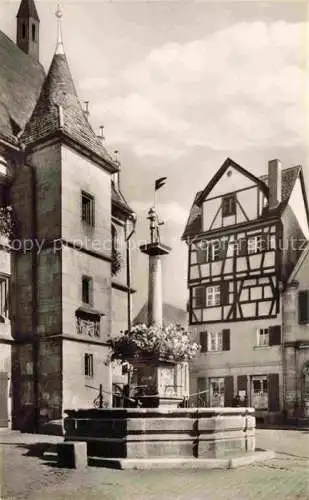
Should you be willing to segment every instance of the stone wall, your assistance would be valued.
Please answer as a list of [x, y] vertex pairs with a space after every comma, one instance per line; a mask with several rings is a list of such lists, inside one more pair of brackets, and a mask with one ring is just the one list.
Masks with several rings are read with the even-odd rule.
[[[75, 340], [63, 340], [63, 410], [70, 408], [94, 408], [94, 399], [98, 396], [100, 383], [102, 384], [104, 393], [103, 392], [104, 401], [110, 406], [112, 405], [111, 386], [111, 367], [106, 365], [108, 350], [106, 346], [92, 343], [73, 341]], [[86, 376], [84, 368], [84, 358], [85, 354], [92, 354], [93, 358], [93, 376]]]
[[255, 423], [254, 410], [245, 408], [203, 409], [157, 409], [117, 409], [66, 411], [68, 416], [65, 420], [65, 439], [72, 441], [87, 441], [88, 456], [97, 456], [113, 458], [155, 458], [162, 457], [166, 458], [179, 457], [214, 458], [230, 456], [238, 452], [246, 453], [255, 451]]
[[283, 327], [284, 349], [284, 380], [285, 410], [288, 418], [301, 417], [304, 413], [304, 382], [303, 369], [305, 362], [309, 360], [309, 345], [308, 341], [309, 325], [299, 324], [298, 311], [298, 295], [299, 291], [309, 289], [309, 284], [308, 280], [309, 272], [309, 260], [307, 257], [296, 276], [297, 280], [290, 282], [287, 287], [283, 296]]

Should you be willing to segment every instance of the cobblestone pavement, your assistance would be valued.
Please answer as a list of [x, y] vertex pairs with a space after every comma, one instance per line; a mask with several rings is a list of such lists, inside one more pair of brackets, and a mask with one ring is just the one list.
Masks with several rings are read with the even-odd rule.
[[[234, 470], [222, 471], [196, 470], [119, 471], [100, 468], [90, 468], [86, 471], [60, 469], [36, 456], [30, 456], [37, 454], [37, 447], [33, 447], [33, 443], [38, 441], [37, 437], [6, 439], [0, 437], [0, 443], [3, 443], [0, 459], [2, 474], [1, 500], [163, 500], [309, 500], [309, 461], [305, 454], [308, 447], [308, 435], [301, 431], [264, 431], [257, 431], [257, 445], [261, 446], [264, 439], [270, 449], [273, 442], [281, 449], [282, 440], [280, 432], [289, 432], [288, 444], [284, 451], [290, 455], [279, 453], [275, 459]], [[292, 456], [294, 450], [302, 452], [300, 456]], [[42, 442], [50, 441], [50, 437], [45, 438], [39, 437]]]

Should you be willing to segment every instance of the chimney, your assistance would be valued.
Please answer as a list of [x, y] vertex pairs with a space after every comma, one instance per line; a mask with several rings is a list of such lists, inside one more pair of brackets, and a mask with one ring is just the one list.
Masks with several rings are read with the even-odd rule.
[[269, 197], [268, 208], [271, 210], [277, 208], [281, 201], [282, 179], [282, 167], [281, 163], [277, 158], [268, 162], [268, 177]]

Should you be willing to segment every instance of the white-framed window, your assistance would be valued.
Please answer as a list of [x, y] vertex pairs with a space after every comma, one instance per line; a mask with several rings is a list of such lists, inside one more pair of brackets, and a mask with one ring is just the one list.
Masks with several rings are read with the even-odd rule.
[[206, 307], [216, 306], [221, 304], [221, 288], [220, 284], [215, 286], [210, 286], [206, 288]]
[[262, 234], [258, 234], [260, 235], [255, 235], [248, 238], [247, 244], [248, 254], [253, 254], [261, 252], [264, 248], [264, 240]]
[[263, 329], [258, 329], [257, 334], [257, 346], [269, 346], [270, 331], [269, 328], [261, 328]]
[[219, 260], [222, 258], [222, 254], [224, 242], [218, 239], [219, 240], [207, 241], [202, 241], [198, 243], [196, 251], [196, 259], [198, 264], [201, 264]]
[[223, 335], [222, 331], [218, 332], [208, 332], [208, 350], [209, 352], [222, 351], [223, 349]]

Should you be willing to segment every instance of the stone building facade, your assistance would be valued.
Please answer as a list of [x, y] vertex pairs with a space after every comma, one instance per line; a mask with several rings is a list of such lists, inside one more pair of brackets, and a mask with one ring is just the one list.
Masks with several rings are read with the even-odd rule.
[[309, 418], [309, 341], [308, 328], [309, 320], [309, 245], [307, 244], [287, 283], [283, 296], [283, 368], [285, 411], [288, 419], [303, 418]]
[[[95, 134], [80, 103], [62, 44], [60, 25], [57, 47], [47, 74], [39, 61], [39, 38], [40, 21], [34, 0], [22, 0], [17, 17], [17, 40], [16, 44], [0, 31], [0, 169], [2, 224], [2, 237], [0, 251], [0, 292], [1, 305], [0, 328], [0, 392], [1, 404], [0, 425], [25, 430], [41, 429], [49, 421], [61, 421], [65, 408], [93, 406], [101, 384], [105, 403], [112, 404], [113, 369], [108, 362], [107, 338], [128, 326], [128, 300], [133, 292], [126, 267], [128, 246], [126, 235], [134, 226], [134, 215], [122, 194], [119, 183], [120, 165], [108, 153], [101, 137]], [[11, 213], [14, 221], [9, 232], [5, 229]]]

